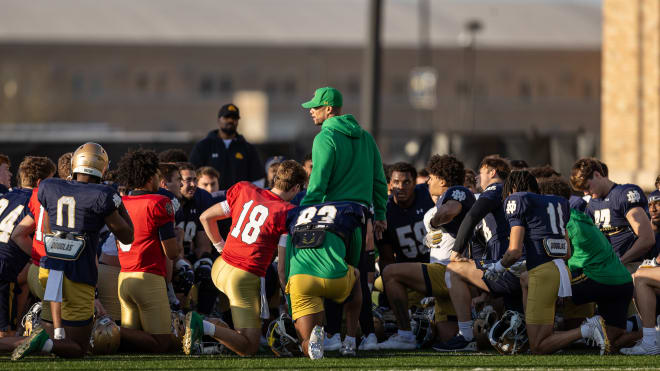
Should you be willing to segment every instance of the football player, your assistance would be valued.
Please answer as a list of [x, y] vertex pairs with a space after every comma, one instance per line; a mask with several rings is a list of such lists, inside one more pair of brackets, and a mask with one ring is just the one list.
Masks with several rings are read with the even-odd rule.
[[591, 196], [586, 211], [600, 229], [607, 237], [615, 251], [631, 273], [635, 271], [645, 256], [655, 244], [655, 238], [648, 215], [648, 205], [644, 192], [635, 184], [617, 184], [608, 179], [599, 161], [592, 158], [584, 158], [579, 160], [573, 165], [570, 180], [573, 188], [587, 195]]
[[[360, 204], [349, 202], [331, 202], [312, 206], [302, 206], [290, 211], [287, 220], [291, 237], [287, 239], [286, 246], [278, 249], [278, 267], [281, 283], [290, 298], [291, 312], [300, 339], [302, 352], [311, 359], [323, 358], [325, 338], [323, 325], [324, 317], [323, 298], [344, 304], [346, 319], [346, 335], [339, 352], [346, 356], [355, 356], [359, 314], [362, 304], [362, 293], [359, 281], [360, 277], [358, 270], [353, 266], [358, 264], [361, 253], [362, 232], [366, 222], [365, 211]], [[372, 233], [369, 227], [365, 233]]]
[[[266, 317], [261, 308], [265, 289], [263, 282], [260, 278], [265, 276], [267, 268], [270, 265], [282, 234], [286, 234], [286, 213], [294, 206], [288, 202], [300, 191], [306, 180], [306, 174], [301, 166], [295, 161], [289, 160], [282, 163], [276, 176], [275, 187], [268, 191], [243, 180], [227, 190], [227, 200], [211, 207], [200, 216], [200, 221], [213, 244], [222, 254], [214, 262], [211, 276], [216, 287], [229, 298], [232, 317], [236, 331], [204, 321], [200, 315], [195, 312], [188, 313], [186, 317], [186, 332], [184, 336], [184, 351], [187, 355], [198, 351], [200, 341], [203, 335], [212, 336], [233, 351], [241, 355], [252, 355], [258, 350], [261, 333], [260, 313]], [[216, 220], [232, 217], [232, 225], [226, 243], [219, 234]]]
[[504, 210], [502, 202], [502, 187], [510, 172], [510, 166], [507, 160], [495, 155], [485, 157], [480, 164], [479, 169], [480, 186], [483, 191], [471, 209], [467, 213], [460, 226], [452, 251], [451, 262], [447, 268], [450, 273], [450, 282], [449, 291], [458, 321], [458, 334], [447, 342], [435, 345], [434, 349], [438, 351], [476, 351], [477, 349], [473, 334], [473, 322], [471, 315], [472, 296], [469, 287], [476, 287], [485, 292], [491, 293], [497, 296], [504, 296], [505, 307], [509, 310], [522, 311], [522, 294], [519, 278], [509, 271], [497, 280], [492, 281], [485, 278], [483, 269], [478, 268], [474, 260], [468, 260], [463, 257], [464, 252], [468, 247], [476, 227], [480, 224], [486, 241], [486, 259], [501, 259], [508, 246], [509, 232], [509, 226], [504, 214]]
[[105, 223], [121, 243], [130, 244], [133, 240], [133, 226], [119, 195], [109, 186], [99, 184], [108, 165], [108, 156], [104, 149], [97, 143], [85, 143], [76, 150], [72, 157], [72, 171], [74, 179], [70, 181], [52, 178], [44, 180], [39, 184], [38, 199], [45, 211], [44, 216], [46, 256], [42, 258], [39, 273], [40, 282], [45, 289], [44, 302], [51, 307], [52, 313], [41, 312], [44, 327], [35, 331], [15, 349], [11, 359], [16, 360], [37, 352], [52, 353], [65, 357], [82, 357], [87, 351], [93, 321], [95, 288], [97, 281], [96, 253], [98, 248], [100, 230]]
[[[18, 170], [19, 188], [15, 188], [3, 195], [0, 199], [0, 337], [13, 336], [16, 329], [16, 317], [23, 309], [18, 304], [17, 296], [20, 290], [16, 287], [19, 274], [29, 261], [32, 248], [31, 234], [34, 230], [34, 219], [28, 207], [33, 188], [42, 180], [53, 176], [55, 172], [55, 165], [51, 160], [45, 157], [34, 157], [28, 156], [21, 163]], [[26, 297], [22, 299], [24, 306]]]
[[[376, 241], [379, 253], [379, 267], [381, 272], [389, 265], [394, 263], [413, 262], [421, 263], [429, 261], [429, 249], [424, 243], [426, 232], [424, 225], [424, 214], [435, 205], [426, 187], [416, 185], [417, 170], [411, 165], [402, 161], [392, 165], [389, 169], [391, 173], [388, 185], [391, 191], [391, 195], [388, 199], [386, 211], [387, 227], [383, 234], [383, 238]], [[364, 342], [360, 344], [360, 350], [368, 350], [377, 349], [377, 345], [372, 343], [375, 339], [375, 335], [369, 335], [374, 338], [367, 337]], [[424, 295], [413, 291], [409, 291], [410, 300], [417, 305]], [[382, 278], [378, 277], [373, 287], [384, 293]]]
[[[626, 330], [628, 314], [628, 307], [632, 299], [634, 289], [631, 275], [615, 254], [606, 238], [594, 224], [590, 217], [578, 210], [571, 208], [569, 221], [566, 225], [566, 231], [573, 249], [572, 255], [568, 261], [568, 266], [571, 272], [572, 303], [578, 306], [594, 302], [598, 307], [598, 313], [602, 316], [606, 325], [607, 337], [616, 349], [618, 341]], [[555, 177], [542, 180], [539, 185], [541, 193], [560, 196], [568, 200], [571, 194], [571, 189], [568, 183], [561, 178]]]
[[132, 244], [118, 243], [121, 268], [118, 280], [118, 289], [121, 306], [121, 349], [142, 352], [162, 353], [175, 346], [171, 332], [171, 319], [166, 284], [166, 258], [175, 259], [180, 253], [174, 229], [174, 208], [169, 198], [156, 193], [159, 189], [160, 181], [158, 157], [155, 152], [148, 150], [137, 150], [125, 154], [119, 164], [119, 172], [120, 182], [132, 191], [122, 199], [134, 226], [134, 239]]
[[[632, 347], [621, 349], [621, 353], [631, 355], [653, 355], [660, 354], [660, 344], [657, 339], [656, 321], [657, 299], [657, 293], [660, 286], [660, 270], [657, 256], [644, 261], [644, 262], [634, 274], [635, 300], [636, 305], [642, 320], [642, 339]], [[648, 196], [649, 210], [654, 230], [656, 233], [656, 247], [658, 240], [658, 231], [660, 223], [660, 191], [655, 190]]]
[[450, 253], [461, 222], [475, 201], [474, 195], [463, 185], [465, 174], [463, 163], [451, 155], [433, 155], [429, 161], [428, 168], [430, 176], [428, 183], [431, 196], [439, 196], [435, 209], [435, 213], [430, 219], [429, 227], [433, 230], [427, 231], [427, 235], [434, 232], [438, 241], [430, 248], [431, 264], [421, 263], [403, 263], [391, 264], [382, 272], [383, 282], [390, 305], [396, 317], [399, 328], [398, 333], [393, 335], [387, 340], [379, 345], [379, 349], [417, 349], [416, 339], [411, 331], [407, 292], [407, 288], [415, 291], [439, 298], [445, 302], [445, 307], [450, 307], [446, 281], [446, 266], [449, 262]]
[[566, 224], [569, 220], [570, 210], [567, 199], [549, 195], [538, 195], [539, 188], [535, 178], [526, 170], [512, 171], [503, 186], [505, 214], [511, 228], [508, 248], [501, 259], [495, 263], [491, 263], [484, 275], [487, 279], [496, 280], [510, 267], [522, 257], [524, 247], [526, 254], [526, 272], [521, 275], [525, 307], [525, 319], [530, 348], [533, 353], [542, 354], [552, 353], [581, 338], [594, 340], [600, 347], [601, 355], [609, 350], [609, 342], [602, 317], [596, 316], [587, 319], [583, 325], [575, 329], [562, 332], [554, 332], [555, 306], [558, 297], [566, 297], [571, 295], [570, 277], [564, 261], [569, 253], [569, 244], [566, 234]]
[[207, 315], [211, 313], [217, 297], [217, 292], [211, 280], [211, 268], [213, 264], [212, 255], [212, 246], [200, 223], [199, 216], [213, 204], [212, 196], [206, 191], [197, 187], [197, 176], [193, 165], [189, 163], [178, 163], [182, 181], [181, 187], [183, 220], [176, 225], [184, 230], [184, 255], [193, 265], [195, 276], [195, 284], [197, 288], [197, 311]]

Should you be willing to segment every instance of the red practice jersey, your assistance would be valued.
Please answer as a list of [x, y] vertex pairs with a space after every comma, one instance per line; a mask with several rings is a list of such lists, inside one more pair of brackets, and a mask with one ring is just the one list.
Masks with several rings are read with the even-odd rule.
[[174, 211], [170, 199], [165, 196], [153, 193], [139, 195], [123, 196], [122, 200], [134, 226], [134, 242], [130, 245], [119, 244], [118, 255], [122, 272], [146, 272], [166, 277], [166, 257], [163, 250], [159, 233], [159, 228], [169, 223], [174, 223]]
[[33, 265], [39, 266], [41, 257], [45, 256], [45, 248], [43, 240], [43, 231], [44, 227], [43, 222], [45, 210], [41, 205], [37, 197], [38, 191], [38, 187], [35, 187], [29, 201], [28, 207], [35, 219], [36, 229], [33, 237], [31, 257]]
[[273, 256], [277, 248], [280, 236], [287, 233], [286, 224], [287, 212], [294, 206], [268, 190], [262, 189], [248, 182], [242, 181], [229, 188], [226, 194], [227, 199], [226, 203], [230, 209], [232, 224], [221, 257], [229, 264], [261, 277], [265, 276], [268, 265], [272, 262]]

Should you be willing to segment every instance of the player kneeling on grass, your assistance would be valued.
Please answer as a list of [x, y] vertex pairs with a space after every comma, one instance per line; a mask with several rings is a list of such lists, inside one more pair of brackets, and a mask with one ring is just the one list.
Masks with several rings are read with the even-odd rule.
[[564, 261], [569, 256], [569, 244], [566, 234], [565, 226], [569, 219], [570, 212], [568, 200], [555, 196], [538, 194], [539, 188], [535, 178], [528, 171], [513, 171], [507, 179], [503, 187], [503, 192], [506, 217], [511, 227], [509, 247], [502, 258], [496, 263], [490, 266], [483, 276], [489, 279], [496, 279], [521, 258], [525, 246], [527, 271], [521, 277], [524, 298], [526, 327], [531, 351], [538, 354], [552, 353], [569, 345], [580, 338], [590, 339], [599, 345], [601, 354], [609, 350], [609, 343], [603, 319], [599, 316], [591, 317], [580, 327], [569, 331], [554, 332], [555, 306], [558, 297], [566, 297], [571, 295], [570, 277]]
[[[570, 209], [570, 218], [566, 226], [567, 235], [573, 248], [572, 255], [568, 261], [568, 266], [571, 272], [572, 303], [579, 306], [589, 303], [596, 303], [598, 310], [606, 325], [607, 336], [610, 342], [616, 348], [628, 342], [623, 335], [627, 327], [628, 308], [633, 296], [634, 289], [631, 276], [614, 251], [610, 243], [588, 215], [575, 209]], [[539, 185], [541, 193], [560, 196], [567, 200], [571, 197], [571, 189], [567, 182], [560, 178], [542, 179]]]
[[148, 150], [137, 150], [125, 154], [119, 164], [119, 174], [122, 185], [131, 190], [128, 196], [123, 197], [124, 204], [133, 222], [134, 228], [134, 240], [132, 244], [119, 244], [118, 256], [121, 267], [118, 280], [119, 299], [121, 304], [121, 351], [162, 353], [176, 348], [175, 339], [171, 334], [171, 318], [165, 278], [167, 258], [176, 258], [180, 252], [174, 228], [174, 208], [169, 198], [156, 193], [159, 188], [160, 181], [158, 157], [155, 152]]
[[[436, 298], [444, 308], [451, 307], [447, 287], [448, 274], [446, 270], [457, 233], [464, 218], [475, 201], [475, 197], [463, 184], [465, 177], [464, 164], [453, 156], [447, 155], [433, 155], [429, 161], [428, 168], [431, 175], [428, 182], [430, 195], [438, 198], [436, 207], [428, 211], [424, 218], [425, 224], [428, 219], [428, 230], [426, 236], [427, 245], [431, 248], [430, 255], [431, 263], [400, 263], [388, 265], [382, 273], [383, 282], [390, 305], [396, 317], [399, 328], [398, 332], [379, 345], [379, 349], [389, 349], [412, 350], [417, 348], [417, 342], [411, 328], [406, 289], [410, 289]], [[455, 333], [457, 327], [451, 326], [451, 333]]]
[[44, 220], [46, 256], [42, 258], [39, 273], [40, 282], [45, 289], [44, 303], [41, 314], [44, 328], [37, 330], [14, 350], [12, 359], [20, 359], [27, 355], [40, 352], [51, 353], [64, 357], [83, 357], [88, 350], [94, 310], [94, 301], [97, 272], [96, 260], [99, 241], [99, 232], [105, 224], [121, 243], [129, 244], [133, 242], [133, 225], [120, 197], [112, 187], [99, 184], [108, 165], [108, 156], [104, 149], [96, 143], [86, 143], [78, 148], [72, 157], [72, 171], [74, 180], [46, 179], [39, 184], [38, 199], [45, 211]]
[[[187, 313], [183, 349], [186, 354], [199, 353], [202, 335], [211, 336], [230, 349], [240, 355], [251, 355], [257, 352], [261, 334], [261, 324], [260, 315], [265, 295], [264, 279], [267, 268], [272, 261], [279, 242], [286, 233], [286, 222], [287, 212], [294, 206], [288, 202], [300, 191], [306, 180], [306, 174], [301, 165], [294, 161], [290, 160], [281, 163], [275, 178], [275, 187], [270, 190], [260, 188], [248, 182], [238, 182], [226, 192], [227, 200], [213, 206], [200, 215], [200, 220], [208, 236], [216, 248], [222, 255], [215, 260], [212, 269], [212, 280], [216, 287], [228, 297], [235, 331], [203, 320], [197, 312]], [[226, 243], [221, 239], [216, 221], [232, 217], [232, 225]]]
[[[356, 355], [356, 339], [360, 309], [362, 304], [362, 297], [359, 280], [359, 271], [355, 268], [360, 258], [362, 237], [365, 226], [365, 211], [361, 205], [351, 202], [333, 202], [310, 206], [303, 206], [290, 211], [287, 220], [290, 234], [285, 247], [279, 246], [278, 272], [282, 286], [289, 295], [292, 315], [301, 344], [302, 352], [313, 360], [323, 358], [325, 335], [323, 325], [325, 313], [322, 299], [330, 299], [339, 303], [343, 302], [346, 316], [346, 336], [340, 349], [341, 355], [352, 356]], [[370, 233], [370, 225], [365, 232]]]

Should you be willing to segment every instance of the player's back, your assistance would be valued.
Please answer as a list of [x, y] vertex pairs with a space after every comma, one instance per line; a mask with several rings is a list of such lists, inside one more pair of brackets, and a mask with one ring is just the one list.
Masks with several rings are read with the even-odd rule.
[[142, 193], [121, 197], [133, 224], [134, 230], [134, 239], [132, 244], [126, 245], [119, 243], [119, 258], [122, 272], [145, 272], [166, 276], [166, 257], [163, 251], [159, 232], [159, 228], [174, 221], [174, 208], [169, 198], [163, 195], [152, 193]]
[[528, 271], [534, 267], [552, 259], [565, 256], [567, 252], [567, 245], [565, 240], [566, 232], [565, 227], [570, 217], [570, 207], [566, 199], [552, 195], [542, 195], [529, 192], [517, 192], [510, 195], [505, 201], [505, 210], [510, 227], [521, 226], [525, 228], [524, 245], [526, 251]]
[[10, 262], [18, 267], [18, 272], [28, 262], [29, 258], [10, 238], [12, 232], [15, 227], [29, 212], [28, 204], [32, 191], [31, 189], [17, 189], [15, 188], [0, 197], [0, 258]]
[[286, 233], [286, 217], [288, 210], [294, 206], [285, 201], [275, 194], [268, 190], [262, 189], [246, 181], [235, 184], [227, 192], [227, 200], [222, 203], [228, 207], [231, 213], [232, 223], [222, 255], [223, 259], [229, 264], [261, 277], [265, 276], [266, 269], [272, 260], [281, 235]]
[[64, 270], [70, 280], [95, 285], [97, 280], [96, 255], [99, 243], [99, 232], [105, 224], [105, 218], [117, 209], [121, 204], [121, 197], [110, 187], [105, 185], [64, 180], [55, 178], [44, 179], [40, 184], [38, 192], [38, 199], [48, 215], [51, 232], [63, 232], [76, 234], [84, 238], [86, 245], [77, 260], [64, 260], [47, 256], [42, 259], [42, 266], [49, 269]]

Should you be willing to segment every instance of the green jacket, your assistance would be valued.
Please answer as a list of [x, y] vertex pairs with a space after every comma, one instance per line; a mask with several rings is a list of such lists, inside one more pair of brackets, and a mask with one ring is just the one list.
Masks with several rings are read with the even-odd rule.
[[373, 137], [366, 131], [362, 129], [352, 115], [348, 114], [329, 118], [323, 124], [320, 132], [314, 139], [312, 151], [313, 168], [310, 177], [306, 195], [300, 205], [310, 205], [333, 201], [353, 201], [374, 207], [375, 215], [375, 220], [385, 220], [387, 196], [387, 186], [379, 150]]

